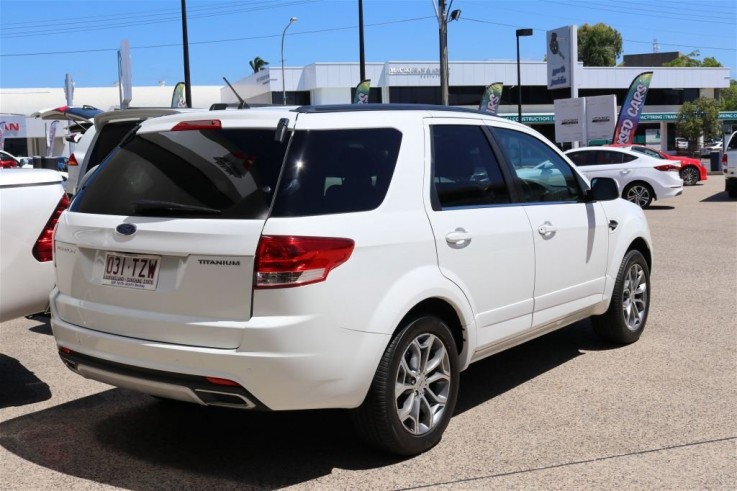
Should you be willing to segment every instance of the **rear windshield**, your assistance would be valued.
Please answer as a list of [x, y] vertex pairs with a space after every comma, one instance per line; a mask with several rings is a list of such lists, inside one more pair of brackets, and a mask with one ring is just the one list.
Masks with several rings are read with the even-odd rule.
[[185, 131], [137, 134], [121, 144], [120, 149], [102, 164], [75, 197], [69, 210], [84, 213], [132, 216], [154, 216], [235, 219], [266, 218], [287, 144], [274, 141], [274, 129], [235, 129], [209, 130], [201, 131]]
[[131, 136], [101, 165], [75, 197], [69, 210], [82, 213], [133, 216], [154, 216], [235, 219], [267, 218], [273, 200], [272, 216], [289, 217], [365, 211], [378, 207], [384, 199], [393, 174], [401, 141], [401, 132], [390, 128], [296, 131], [292, 137], [282, 176], [278, 179], [288, 144], [274, 141], [274, 129], [236, 129], [147, 133]]
[[94, 145], [88, 150], [89, 154], [87, 165], [88, 170], [101, 163], [114, 148], [122, 141], [124, 136], [141, 122], [137, 121], [130, 121], [112, 122], [104, 125], [95, 139]]

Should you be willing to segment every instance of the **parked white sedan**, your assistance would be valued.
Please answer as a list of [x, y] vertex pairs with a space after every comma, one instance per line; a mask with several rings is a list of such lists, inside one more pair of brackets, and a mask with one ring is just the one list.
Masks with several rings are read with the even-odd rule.
[[59, 216], [69, 203], [64, 193], [61, 173], [47, 169], [1, 169], [0, 176], [0, 271], [0, 322], [46, 310], [49, 294], [54, 285], [53, 242], [53, 231]]
[[608, 147], [583, 147], [565, 152], [569, 159], [590, 179], [597, 177], [610, 177], [617, 181], [623, 198], [638, 205], [643, 209], [648, 207], [655, 200], [669, 198], [680, 195], [683, 190], [683, 182], [679, 175], [680, 167], [676, 161], [670, 162], [657, 159], [624, 148]]

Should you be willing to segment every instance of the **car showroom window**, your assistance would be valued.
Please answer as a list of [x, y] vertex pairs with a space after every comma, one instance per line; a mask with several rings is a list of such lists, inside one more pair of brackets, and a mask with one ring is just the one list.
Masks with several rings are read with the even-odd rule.
[[483, 128], [476, 125], [441, 125], [431, 125], [433, 178], [433, 208], [437, 210], [455, 207], [478, 206], [511, 203], [509, 191], [501, 172], [499, 163], [492, 150]]
[[582, 194], [577, 177], [568, 163], [550, 147], [532, 135], [518, 131], [500, 128], [494, 128], [493, 133], [508, 161], [513, 168], [519, 180], [521, 188], [523, 202], [545, 202], [578, 201]]

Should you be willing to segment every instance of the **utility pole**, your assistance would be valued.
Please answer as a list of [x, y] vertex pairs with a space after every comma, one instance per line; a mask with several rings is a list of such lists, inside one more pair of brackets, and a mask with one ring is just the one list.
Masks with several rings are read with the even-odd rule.
[[448, 105], [449, 101], [448, 94], [448, 63], [447, 40], [447, 21], [446, 17], [447, 13], [446, 4], [446, 0], [438, 0], [438, 5], [436, 11], [436, 15], [438, 19], [439, 29], [440, 66], [441, 103], [443, 105]]
[[191, 86], [189, 61], [188, 38], [187, 29], [186, 6], [186, 0], [181, 0], [182, 21], [183, 43], [184, 69], [185, 97], [188, 109], [192, 107]]
[[363, 8], [363, 0], [358, 0], [359, 18], [359, 50], [360, 76], [359, 83], [364, 81], [366, 79], [365, 68], [364, 43], [364, 31]]

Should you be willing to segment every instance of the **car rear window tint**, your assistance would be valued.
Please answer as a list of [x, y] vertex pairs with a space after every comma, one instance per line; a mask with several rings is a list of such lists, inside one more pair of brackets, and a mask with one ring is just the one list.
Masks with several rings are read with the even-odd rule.
[[272, 216], [281, 217], [306, 216], [365, 211], [377, 208], [384, 199], [394, 171], [402, 137], [398, 130], [390, 128], [372, 128], [368, 129], [295, 131], [272, 211]]
[[209, 130], [200, 131], [183, 131], [139, 134], [122, 143], [120, 149], [104, 162], [78, 193], [70, 209], [82, 213], [134, 216], [179, 216], [192, 218], [245, 219], [267, 217], [287, 144], [274, 141], [274, 129], [237, 129]]
[[93, 145], [89, 152], [90, 153], [87, 164], [87, 169], [91, 169], [95, 166], [100, 164], [117, 145], [122, 141], [126, 134], [140, 123], [139, 121], [121, 121], [104, 125], [96, 137]]

